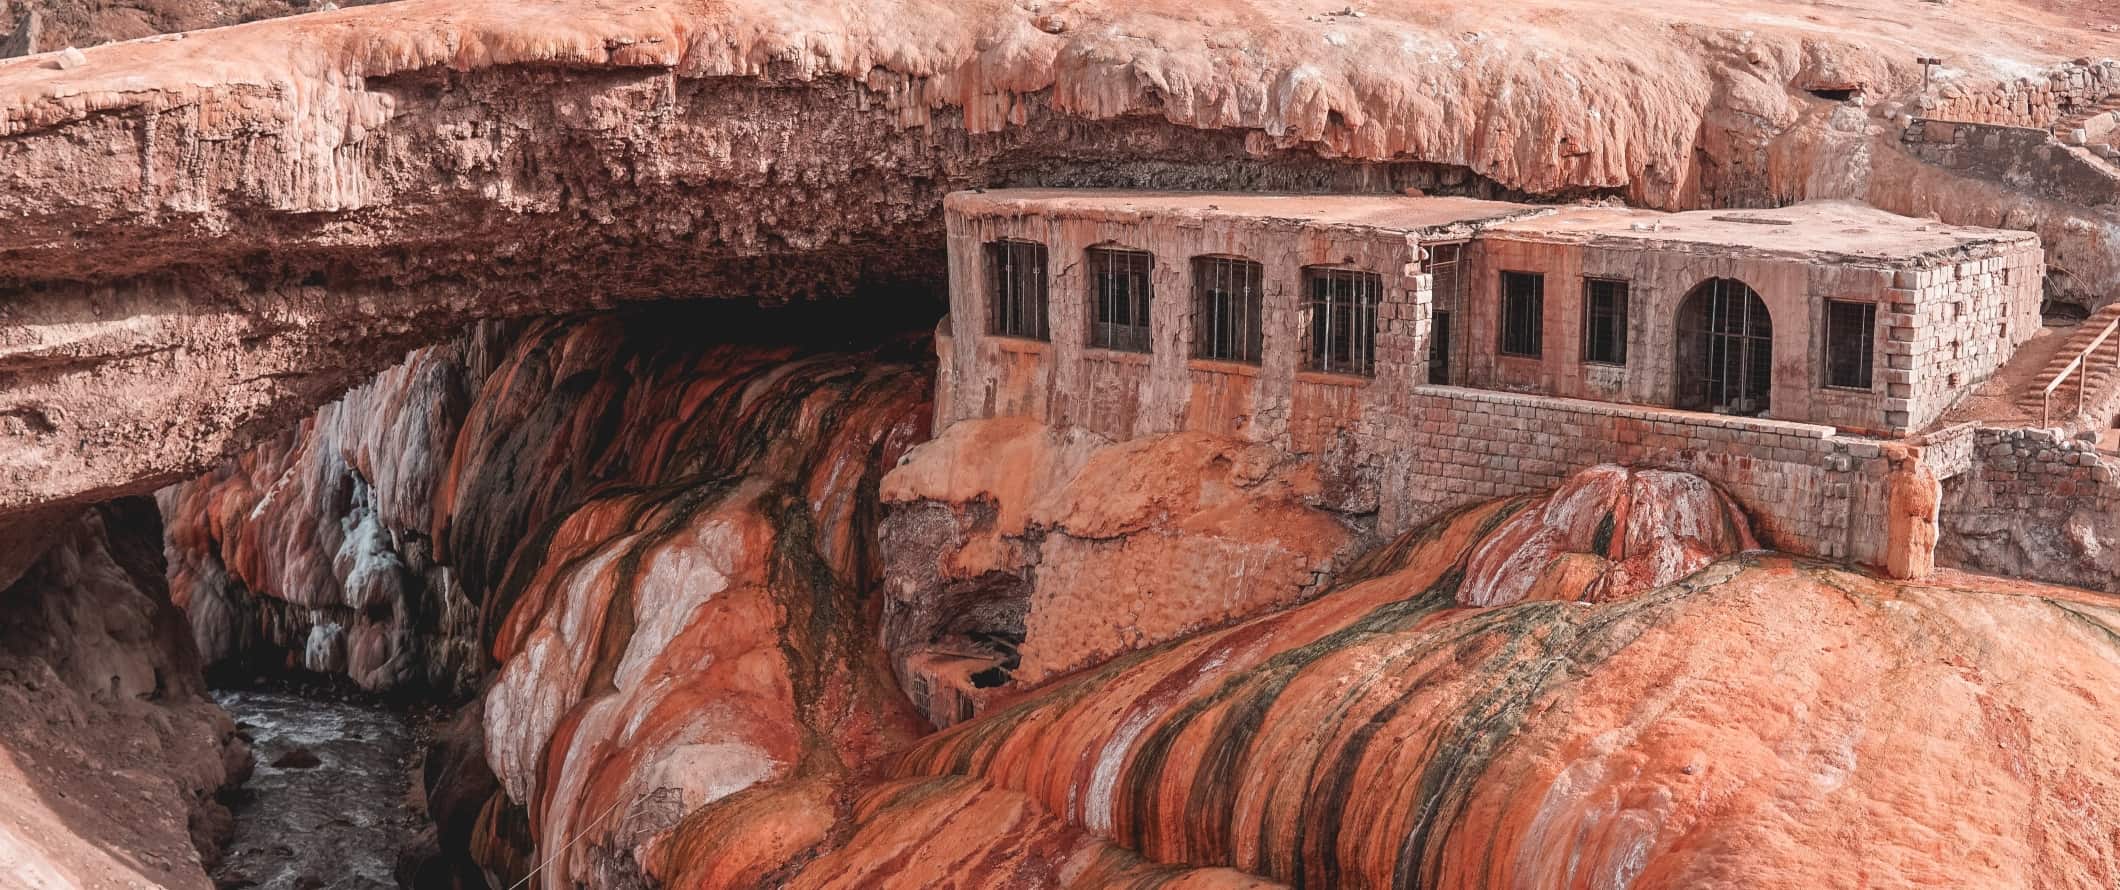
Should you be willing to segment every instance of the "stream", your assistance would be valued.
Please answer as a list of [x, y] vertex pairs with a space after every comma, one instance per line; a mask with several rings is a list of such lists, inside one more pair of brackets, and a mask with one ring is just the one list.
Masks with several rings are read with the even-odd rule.
[[214, 697], [252, 739], [257, 769], [231, 804], [235, 819], [233, 838], [213, 876], [219, 890], [395, 890], [393, 872], [399, 851], [423, 826], [422, 818], [408, 806], [409, 764], [415, 748], [412, 729], [403, 715], [378, 704], [322, 700], [284, 691], [215, 691]]

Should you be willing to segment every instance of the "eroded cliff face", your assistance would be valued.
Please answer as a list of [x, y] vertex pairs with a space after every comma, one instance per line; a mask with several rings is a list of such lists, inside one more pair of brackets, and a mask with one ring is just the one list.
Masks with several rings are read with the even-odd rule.
[[[948, 821], [964, 795], [1028, 796], [1045, 815], [1163, 863], [1226, 867], [1297, 886], [1853, 886], [1846, 863], [1865, 861], [1864, 886], [2097, 886], [2113, 880], [2120, 845], [2083, 827], [2113, 820], [2120, 761], [2099, 738], [2120, 677], [2113, 641], [2120, 611], [2098, 595], [1958, 574], [1910, 585], [1771, 554], [1729, 555], [1665, 587], [1622, 571], [1588, 575], [1509, 529], [1570, 499], [1518, 498], [1470, 509], [1384, 547], [1317, 601], [1101, 666], [924, 741], [897, 762], [901, 781], [871, 805], [855, 844], [834, 854], [835, 875], [861, 869], [878, 886], [930, 886], [998, 842], [971, 823]], [[1477, 564], [1496, 545], [1513, 548], [1514, 571], [1546, 582], [1545, 598], [1494, 607], [1463, 607]], [[1662, 539], [1649, 562], [1674, 565], [1742, 542], [1714, 530], [1743, 522], [1711, 496], [1691, 507], [1661, 501], [1652, 508], [1672, 514], [1706, 508], [1708, 536]], [[1573, 486], [1600, 492], [1601, 524], [1626, 527], [1627, 494], [1674, 490], [1655, 484]], [[909, 846], [890, 837], [918, 815], [953, 832]], [[1098, 886], [1055, 873], [1016, 886]], [[917, 776], [965, 777], [924, 786]]]
[[11, 887], [148, 886], [208, 890], [202, 863], [216, 856], [229, 826], [228, 813], [212, 795], [225, 784], [242, 780], [251, 767], [249, 749], [226, 714], [205, 697], [196, 655], [181, 615], [169, 601], [160, 552], [160, 529], [152, 502], [135, 497], [82, 512], [54, 532], [55, 542], [0, 598], [0, 813], [0, 874]]
[[366, 690], [428, 691], [456, 697], [473, 693], [485, 665], [476, 604], [467, 597], [450, 566], [438, 560], [434, 541], [435, 503], [473, 396], [512, 336], [500, 326], [486, 326], [454, 342], [418, 351], [283, 434], [196, 479], [166, 488], [156, 496], [165, 520], [170, 586], [206, 662], [237, 675], [299, 670], [347, 677]]
[[967, 719], [990, 702], [1065, 673], [1195, 631], [1308, 599], [1372, 543], [1374, 505], [1348, 503], [1344, 492], [1326, 484], [1316, 460], [1267, 447], [1193, 432], [1114, 443], [1080, 428], [1053, 429], [1023, 417], [960, 422], [914, 452], [885, 479], [881, 496], [891, 508], [880, 537], [888, 574], [883, 642], [913, 699], [938, 726]]
[[[2095, 228], [2093, 218], [2058, 209], [2025, 219], [2010, 195], [1969, 193], [1962, 203], [1913, 206], [1938, 192], [1900, 164], [1893, 120], [1924, 78], [1917, 57], [1951, 56], [1953, 77], [1985, 78], [2114, 48], [2116, 38], [2040, 0], [1985, 0], [1912, 16], [1895, 0], [1864, 0], [1825, 12], [1810, 6], [1374, 3], [1341, 15], [1268, 3], [1186, 4], [831, 3], [633, 4], [585, 0], [526, 14], [514, 3], [413, 0], [91, 49], [80, 66], [41, 57], [0, 62], [0, 257], [10, 309], [0, 336], [18, 380], [0, 401], [0, 512], [147, 491], [194, 474], [272, 434], [403, 353], [480, 318], [568, 311], [639, 297], [880, 293], [937, 277], [938, 203], [947, 190], [993, 184], [1083, 184], [1351, 191], [1430, 190], [1622, 197], [1656, 207], [1719, 206], [1867, 195], [1887, 208], [1939, 212], [1952, 221]], [[2111, 237], [2095, 231], [2073, 241], [2087, 268], [2109, 266]], [[1851, 106], [1810, 91], [1859, 93]]]

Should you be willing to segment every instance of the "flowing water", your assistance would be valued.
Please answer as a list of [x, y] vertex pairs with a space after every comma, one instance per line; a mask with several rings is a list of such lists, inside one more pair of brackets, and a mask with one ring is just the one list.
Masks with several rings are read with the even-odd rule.
[[374, 890], [398, 887], [392, 873], [398, 852], [421, 827], [421, 818], [408, 807], [409, 761], [414, 749], [413, 733], [404, 716], [380, 705], [331, 701], [275, 691], [220, 691], [214, 696], [252, 738], [257, 770], [232, 806], [235, 818], [234, 836], [213, 876], [221, 890]]

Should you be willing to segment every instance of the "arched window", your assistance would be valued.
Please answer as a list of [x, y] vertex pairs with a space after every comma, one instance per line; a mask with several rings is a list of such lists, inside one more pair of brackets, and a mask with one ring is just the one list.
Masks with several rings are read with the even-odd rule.
[[1197, 358], [1255, 364], [1260, 363], [1263, 343], [1263, 268], [1259, 263], [1239, 257], [1203, 256], [1193, 260], [1194, 285], [1193, 354]]
[[1717, 278], [1699, 284], [1680, 305], [1677, 321], [1676, 370], [1678, 384], [1676, 406], [1682, 409], [1757, 416], [1768, 410], [1771, 389], [1772, 351], [1772, 322], [1768, 309], [1756, 291], [1739, 280]]

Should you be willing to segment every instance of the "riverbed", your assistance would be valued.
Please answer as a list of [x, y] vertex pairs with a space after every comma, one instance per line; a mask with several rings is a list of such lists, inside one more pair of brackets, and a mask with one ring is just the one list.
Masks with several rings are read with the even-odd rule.
[[399, 852], [420, 829], [423, 821], [408, 803], [409, 763], [414, 750], [413, 731], [405, 715], [378, 704], [325, 700], [283, 691], [216, 691], [214, 697], [253, 739], [256, 772], [232, 803], [235, 833], [213, 877], [221, 890], [389, 890], [397, 887], [393, 872]]

